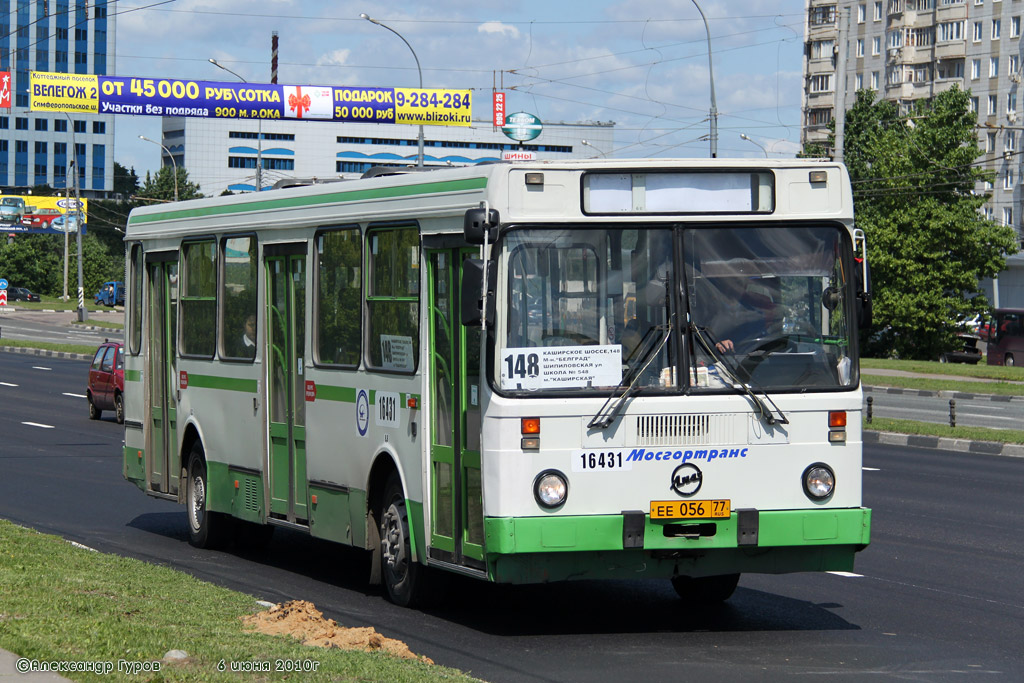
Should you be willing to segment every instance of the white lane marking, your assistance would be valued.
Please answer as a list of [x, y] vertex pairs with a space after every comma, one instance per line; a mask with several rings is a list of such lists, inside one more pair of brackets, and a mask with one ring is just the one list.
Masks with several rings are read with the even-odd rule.
[[0, 386], [15, 387], [15, 388], [19, 386], [19, 385], [11, 383], [5, 382], [0, 382]]
[[67, 392], [65, 392], [61, 395], [63, 395], [76, 398], [87, 398], [87, 396], [82, 394], [73, 393]]
[[31, 422], [23, 421], [22, 424], [24, 425], [42, 428], [47, 429], [51, 429], [56, 428], [52, 425], [49, 425]]
[[849, 578], [863, 578], [863, 575], [858, 574], [849, 572], [841, 571], [830, 571], [826, 573], [838, 576]]
[[880, 469], [878, 468], [866, 467], [862, 467], [862, 470], [865, 471], [880, 471]]
[[37, 366], [33, 366], [32, 370], [33, 369], [41, 370], [46, 371], [50, 371], [53, 369], [49, 367]]

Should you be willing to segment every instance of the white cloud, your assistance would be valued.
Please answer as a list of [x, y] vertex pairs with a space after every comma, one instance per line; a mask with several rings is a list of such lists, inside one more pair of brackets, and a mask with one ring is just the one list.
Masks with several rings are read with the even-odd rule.
[[317, 59], [316, 66], [342, 66], [347, 64], [352, 51], [348, 49], [339, 49], [323, 55]]
[[477, 33], [483, 33], [507, 35], [512, 38], [520, 38], [520, 31], [514, 26], [495, 21], [490, 21], [482, 24], [477, 27]]

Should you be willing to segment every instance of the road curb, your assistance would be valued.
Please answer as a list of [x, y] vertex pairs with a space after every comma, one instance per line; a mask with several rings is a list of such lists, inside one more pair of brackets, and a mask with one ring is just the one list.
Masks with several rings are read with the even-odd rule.
[[986, 394], [944, 390], [939, 391], [910, 389], [898, 387], [876, 386], [865, 386], [862, 387], [865, 394], [870, 393], [898, 394], [925, 397], [936, 397], [966, 400], [988, 400], [996, 402], [1024, 401], [1024, 396], [1017, 396]]
[[0, 351], [53, 358], [92, 361], [94, 354], [84, 354], [46, 350], [24, 347], [0, 346]]
[[975, 454], [996, 455], [1010, 457], [1024, 458], [1024, 445], [929, 436], [914, 435], [864, 430], [863, 435], [863, 443], [867, 443], [925, 448]]

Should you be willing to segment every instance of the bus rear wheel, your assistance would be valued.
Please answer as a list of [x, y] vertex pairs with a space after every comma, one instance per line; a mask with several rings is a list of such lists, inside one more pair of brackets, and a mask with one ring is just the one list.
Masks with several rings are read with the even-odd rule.
[[186, 498], [187, 514], [189, 525], [189, 543], [196, 547], [210, 549], [222, 547], [227, 539], [228, 524], [230, 520], [220, 513], [207, 510], [208, 475], [203, 448], [197, 441], [191, 451], [187, 471]]
[[400, 606], [413, 606], [418, 604], [422, 591], [424, 568], [413, 560], [407, 509], [400, 478], [396, 473], [392, 473], [387, 482], [380, 525], [380, 545], [382, 578], [390, 601]]
[[710, 605], [720, 603], [729, 599], [735, 591], [740, 577], [739, 573], [696, 578], [685, 576], [678, 576], [671, 579], [672, 586], [680, 597], [692, 604]]

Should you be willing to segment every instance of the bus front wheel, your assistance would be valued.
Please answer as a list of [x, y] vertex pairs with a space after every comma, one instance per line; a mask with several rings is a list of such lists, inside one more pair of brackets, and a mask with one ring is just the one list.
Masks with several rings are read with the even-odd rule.
[[400, 479], [396, 472], [389, 477], [385, 490], [384, 503], [380, 525], [380, 547], [382, 576], [389, 600], [399, 606], [412, 606], [418, 602], [424, 568], [413, 560], [406, 502]]
[[680, 597], [692, 604], [710, 605], [726, 601], [732, 596], [738, 584], [740, 574], [731, 574], [696, 578], [685, 576], [676, 576], [671, 579], [672, 586]]
[[200, 443], [196, 442], [190, 454], [187, 472], [186, 498], [187, 514], [189, 525], [189, 543], [196, 547], [210, 549], [221, 547], [226, 541], [229, 520], [223, 514], [209, 511], [207, 507], [208, 478], [204, 452]]

